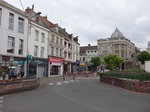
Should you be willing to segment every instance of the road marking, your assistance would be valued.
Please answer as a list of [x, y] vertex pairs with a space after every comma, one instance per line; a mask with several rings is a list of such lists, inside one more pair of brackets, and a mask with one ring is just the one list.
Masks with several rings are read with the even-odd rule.
[[53, 86], [55, 84], [53, 83], [48, 83], [48, 85]]
[[3, 112], [3, 97], [0, 97], [0, 112]]
[[62, 82], [57, 82], [57, 85], [62, 85]]
[[65, 84], [70, 83], [68, 81], [64, 81]]
[[74, 80], [70, 80], [70, 82], [74, 82]]

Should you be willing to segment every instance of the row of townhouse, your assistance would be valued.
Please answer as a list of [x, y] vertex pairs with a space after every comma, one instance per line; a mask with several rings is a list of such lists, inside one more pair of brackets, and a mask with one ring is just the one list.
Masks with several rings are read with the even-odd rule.
[[15, 69], [16, 73], [18, 73], [22, 71], [24, 72], [26, 76], [35, 77], [35, 76], [40, 78], [44, 76], [48, 77], [54, 75], [63, 75], [63, 73], [68, 72], [73, 72], [77, 70], [79, 66], [79, 50], [80, 44], [78, 43], [78, 39], [77, 35], [75, 38], [72, 34], [67, 33], [65, 29], [60, 27], [58, 24], [54, 24], [47, 19], [47, 17], [39, 15], [42, 13], [38, 12], [34, 12], [34, 4], [31, 9], [29, 7], [24, 11], [21, 10], [2, 0], [1, 2], [0, 0], [0, 68], [1, 72], [3, 70], [7, 71], [10, 69]]

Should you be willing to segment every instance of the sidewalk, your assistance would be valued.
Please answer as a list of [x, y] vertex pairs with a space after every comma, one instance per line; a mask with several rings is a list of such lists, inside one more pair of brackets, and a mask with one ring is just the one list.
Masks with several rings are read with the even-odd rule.
[[[44, 77], [40, 79], [40, 85], [47, 84], [48, 83], [59, 82], [63, 81], [63, 76], [53, 76], [51, 77]], [[75, 75], [75, 79], [82, 79], [91, 78], [89, 77], [94, 78], [100, 77], [96, 75], [98, 74], [94, 73], [92, 76], [92, 74], [86, 75]], [[65, 80], [74, 80], [73, 77], [73, 75], [65, 75]]]

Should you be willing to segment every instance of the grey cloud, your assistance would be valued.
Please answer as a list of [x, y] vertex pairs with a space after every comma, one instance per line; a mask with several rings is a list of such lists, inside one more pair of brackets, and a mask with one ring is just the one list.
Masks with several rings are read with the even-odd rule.
[[[116, 25], [124, 35], [129, 39], [136, 44], [136, 46], [141, 48], [146, 47], [147, 47], [147, 41], [150, 41], [149, 36], [150, 38], [150, 31], [149, 33], [150, 25], [150, 6], [149, 8], [150, 1], [148, 0], [93, 0], [92, 1], [88, 0], [42, 0], [42, 2], [39, 0], [22, 0], [24, 7], [28, 7], [29, 5], [31, 8], [31, 4], [35, 4], [35, 10], [37, 11], [41, 11], [43, 15], [48, 15], [49, 20], [55, 23], [59, 23], [61, 26], [66, 28], [69, 33], [73, 33], [75, 35], [79, 35], [79, 42], [83, 45], [87, 45], [87, 43], [89, 43], [96, 44], [96, 40], [100, 38], [105, 38], [110, 37], [110, 35], [114, 32]], [[19, 2], [14, 2], [14, 0], [5, 0], [14, 5], [21, 8]]]

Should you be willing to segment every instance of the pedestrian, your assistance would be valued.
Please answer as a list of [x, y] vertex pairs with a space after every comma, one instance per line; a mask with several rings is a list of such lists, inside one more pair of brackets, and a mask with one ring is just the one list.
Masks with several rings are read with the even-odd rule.
[[22, 72], [20, 74], [22, 79], [24, 76], [24, 71], [20, 71]]

